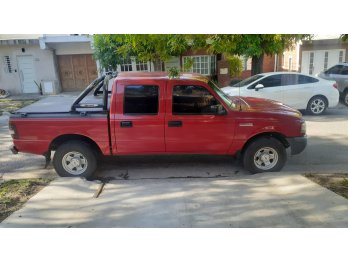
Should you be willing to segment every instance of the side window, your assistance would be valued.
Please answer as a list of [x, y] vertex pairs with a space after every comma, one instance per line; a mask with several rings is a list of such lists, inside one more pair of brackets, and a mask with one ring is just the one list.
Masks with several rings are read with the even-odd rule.
[[319, 80], [312, 77], [307, 76], [303, 75], [299, 75], [298, 82], [298, 84], [305, 84], [318, 82]]
[[201, 86], [183, 85], [178, 85], [173, 87], [172, 108], [172, 113], [177, 115], [184, 114], [217, 114], [218, 107], [221, 106], [223, 110], [222, 106], [208, 90]]
[[276, 87], [281, 86], [281, 74], [277, 74], [279, 75], [275, 75], [269, 76], [259, 81], [256, 85], [258, 84], [262, 84], [265, 87]]
[[348, 75], [348, 66], [344, 66], [341, 71], [341, 74], [344, 75]]
[[282, 78], [281, 83], [282, 86], [290, 85], [294, 85], [298, 84], [299, 80], [298, 77], [300, 76], [296, 74], [283, 74], [281, 78]]
[[159, 100], [159, 87], [151, 85], [129, 85], [125, 87], [124, 96], [124, 114], [148, 114], [152, 115], [154, 114], [158, 114]]
[[341, 65], [337, 65], [329, 69], [324, 73], [328, 74], [340, 74], [340, 72], [343, 66]]

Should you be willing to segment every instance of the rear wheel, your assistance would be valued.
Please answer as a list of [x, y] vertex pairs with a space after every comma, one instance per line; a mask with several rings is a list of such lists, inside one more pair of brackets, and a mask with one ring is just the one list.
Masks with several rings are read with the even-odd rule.
[[285, 164], [286, 160], [286, 151], [284, 146], [281, 142], [274, 138], [270, 137], [260, 138], [252, 142], [246, 149], [243, 156], [243, 162], [245, 169], [252, 173], [267, 172], [273, 172], [281, 170]]
[[83, 142], [74, 141], [70, 141], [62, 144], [63, 145], [59, 146], [54, 155], [53, 161], [53, 165], [56, 171], [60, 176], [65, 177], [81, 177], [90, 178], [94, 173], [97, 167], [97, 162], [96, 157], [91, 147], [87, 144]]
[[328, 105], [326, 99], [322, 96], [316, 96], [312, 98], [311, 98], [307, 106], [307, 112], [310, 114], [315, 115], [319, 115], [323, 114], [326, 110]]
[[348, 106], [348, 90], [345, 90], [344, 94], [343, 92], [343, 97], [342, 98], [345, 105]]

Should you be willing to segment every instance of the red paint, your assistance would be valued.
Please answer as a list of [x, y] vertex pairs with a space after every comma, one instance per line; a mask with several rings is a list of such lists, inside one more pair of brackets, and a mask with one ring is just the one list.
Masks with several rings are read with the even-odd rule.
[[[278, 133], [285, 137], [295, 137], [304, 136], [300, 132], [300, 126], [303, 119], [298, 111], [276, 102], [262, 99], [246, 97], [242, 98], [235, 98], [235, 102], [239, 104], [236, 109], [230, 109], [208, 85], [205, 78], [199, 75], [184, 75], [181, 79], [169, 80], [165, 73], [121, 73], [114, 82], [110, 107], [111, 149], [109, 142], [107, 117], [95, 118], [89, 117], [73, 118], [30, 118], [20, 118], [10, 117], [10, 124], [15, 125], [18, 133], [18, 139], [14, 139], [14, 144], [19, 152], [25, 152], [37, 154], [43, 154], [49, 150], [50, 143], [57, 137], [67, 134], [77, 134], [93, 140], [99, 147], [104, 155], [110, 155], [110, 148], [113, 155], [140, 154], [178, 154], [182, 153], [207, 154], [228, 154], [232, 155], [241, 150], [249, 139], [261, 133]], [[194, 85], [199, 85], [209, 90], [220, 103], [222, 103], [227, 111], [227, 115], [172, 115], [172, 89], [175, 84]], [[155, 115], [123, 115], [124, 87], [129, 84], [159, 85], [159, 113]], [[132, 121], [133, 125], [131, 128], [120, 128], [120, 121]], [[168, 121], [182, 121], [182, 127], [168, 127]]]

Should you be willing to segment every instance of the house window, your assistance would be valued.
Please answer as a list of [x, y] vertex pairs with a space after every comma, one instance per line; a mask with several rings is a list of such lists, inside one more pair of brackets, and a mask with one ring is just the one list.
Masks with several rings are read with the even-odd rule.
[[216, 56], [203, 55], [201, 56], [187, 56], [183, 57], [183, 64], [185, 64], [189, 58], [193, 60], [193, 64], [191, 69], [190, 72], [198, 73], [204, 75], [212, 75], [216, 74]]
[[328, 52], [325, 52], [324, 61], [324, 70], [327, 70], [328, 64]]
[[339, 63], [342, 63], [343, 61], [343, 51], [339, 51]]
[[132, 62], [130, 58], [125, 58], [127, 59], [123, 59], [123, 61], [120, 65], [120, 70], [123, 72], [129, 71], [133, 71], [132, 66]]
[[149, 71], [148, 68], [148, 62], [143, 62], [137, 61], [136, 64], [136, 71]]
[[312, 75], [313, 73], [314, 65], [313, 67], [314, 59], [314, 52], [310, 52], [310, 56], [309, 69], [309, 74]]
[[5, 72], [8, 73], [12, 73], [13, 71], [11, 61], [10, 56], [4, 56]]

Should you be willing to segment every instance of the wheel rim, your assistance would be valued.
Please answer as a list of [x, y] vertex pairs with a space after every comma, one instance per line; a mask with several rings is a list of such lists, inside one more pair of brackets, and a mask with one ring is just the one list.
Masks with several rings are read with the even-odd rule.
[[62, 165], [63, 167], [69, 174], [74, 175], [79, 175], [86, 171], [86, 170], [88, 166], [88, 162], [84, 155], [82, 153], [73, 151], [74, 152], [69, 152], [64, 155], [62, 159]]
[[319, 114], [323, 112], [325, 110], [325, 106], [326, 106], [324, 101], [322, 99], [318, 98], [316, 99], [315, 99], [311, 102], [310, 107], [311, 111], [315, 114]]
[[254, 163], [256, 167], [262, 170], [268, 170], [273, 168], [278, 162], [278, 154], [276, 150], [272, 148], [268, 147], [265, 147], [260, 149], [255, 153], [254, 158]]

